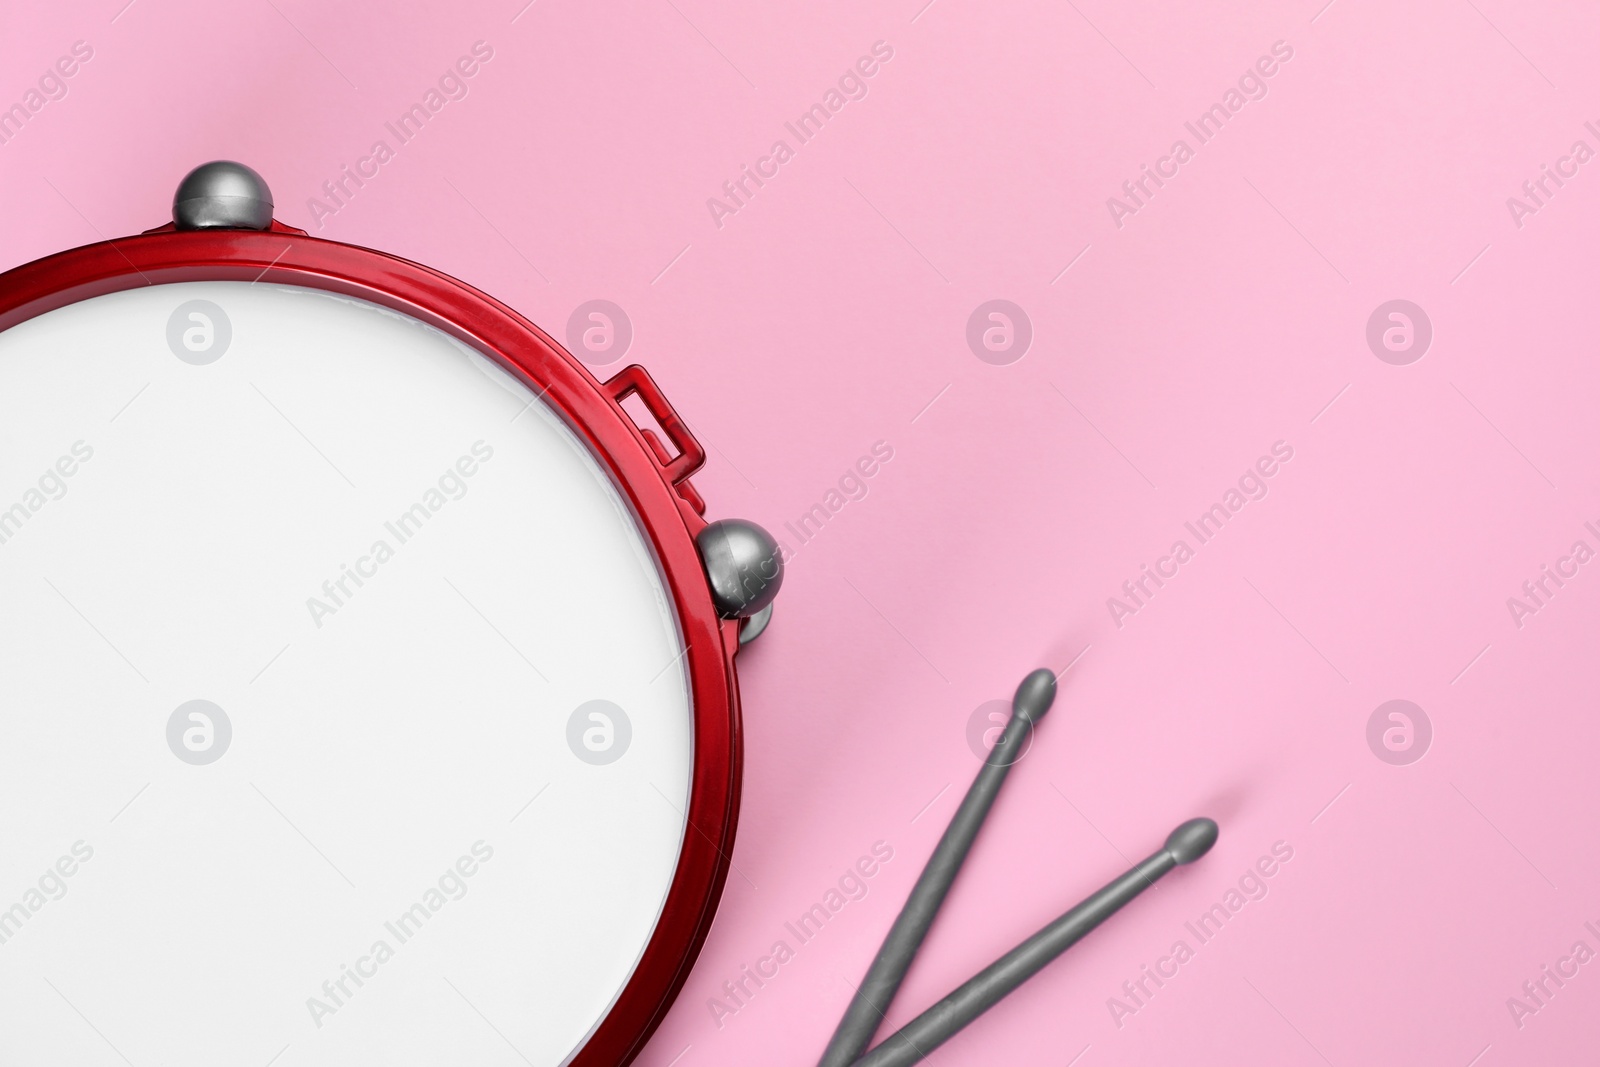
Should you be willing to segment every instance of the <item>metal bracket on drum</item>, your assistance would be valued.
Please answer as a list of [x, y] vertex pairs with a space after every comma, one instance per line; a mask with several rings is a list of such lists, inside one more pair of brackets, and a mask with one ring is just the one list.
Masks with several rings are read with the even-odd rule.
[[274, 204], [269, 187], [261, 175], [245, 165], [229, 161], [214, 161], [197, 167], [182, 180], [174, 196], [173, 215], [175, 227], [181, 230], [216, 229], [237, 229], [266, 230], [272, 227]]
[[697, 535], [696, 543], [701, 555], [718, 613], [725, 618], [744, 619], [739, 644], [747, 644], [761, 635], [770, 623], [773, 602], [782, 584], [783, 562], [778, 543], [764, 528], [748, 520], [724, 519], [709, 524]]

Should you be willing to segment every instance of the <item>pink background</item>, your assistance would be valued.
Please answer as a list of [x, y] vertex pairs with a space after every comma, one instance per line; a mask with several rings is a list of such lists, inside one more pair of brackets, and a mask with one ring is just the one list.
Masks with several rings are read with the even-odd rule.
[[[760, 520], [795, 549], [773, 628], [741, 661], [749, 757], [735, 873], [694, 976], [640, 1062], [649, 1066], [812, 1062], [974, 770], [968, 719], [1037, 664], [1066, 669], [1055, 710], [1011, 780], [890, 1016], [895, 1027], [1199, 813], [1219, 819], [1222, 840], [933, 1056], [935, 1064], [1540, 1064], [1594, 1060], [1600, 1024], [1600, 964], [1590, 962], [1519, 1028], [1506, 1002], [1600, 923], [1600, 861], [1593, 846], [1600, 565], [1590, 563], [1519, 629], [1505, 602], [1599, 523], [1592, 316], [1600, 163], [1585, 166], [1519, 226], [1506, 202], [1600, 120], [1595, 14], [1569, 5], [1453, 0], [1198, 4], [734, 3], [700, 0], [331, 5], [302, 0], [8, 5], [0, 17], [0, 102], [8, 106], [79, 39], [95, 54], [0, 152], [4, 265], [161, 224], [181, 174], [217, 156], [248, 161], [272, 183], [281, 221], [428, 263], [505, 299], [558, 336], [584, 300], [615, 300], [632, 318], [633, 348], [712, 452], [696, 482], [716, 515]], [[1120, 629], [1105, 603], [1175, 540], [1278, 440], [1295, 451], [1254, 501]], [[720, 229], [705, 203], [814, 102], [881, 39], [893, 60]], [[308, 203], [480, 39], [495, 56], [319, 230]], [[1119, 229], [1106, 201], [1157, 159], [1278, 40], [1294, 49], [1266, 87]], [[978, 360], [964, 339], [969, 314], [997, 297], [1023, 307], [1035, 334], [1023, 359], [1001, 367]], [[1367, 317], [1395, 297], [1425, 308], [1435, 336], [1421, 361], [1394, 367], [1368, 349]], [[1391, 698], [1419, 704], [1435, 733], [1425, 759], [1393, 767], [1368, 749], [1367, 718]], [[785, 931], [879, 840], [896, 854], [809, 944]], [[1279, 840], [1294, 854], [1209, 945], [1185, 930]], [[785, 531], [881, 440], [895, 455], [809, 544]], [[1196, 955], [1120, 1027], [1107, 1003], [1182, 938]], [[730, 1015], [710, 1003], [782, 938], [795, 956]]]

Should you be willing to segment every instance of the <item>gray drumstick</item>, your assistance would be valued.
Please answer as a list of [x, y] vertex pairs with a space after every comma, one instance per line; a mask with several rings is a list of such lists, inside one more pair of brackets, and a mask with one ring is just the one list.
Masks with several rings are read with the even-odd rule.
[[1020, 944], [858, 1060], [852, 1067], [907, 1067], [924, 1059], [929, 1053], [1030, 978], [1176, 866], [1193, 862], [1205, 854], [1217, 840], [1218, 825], [1208, 818], [1188, 820], [1172, 832], [1161, 849]]
[[1025, 748], [1035, 724], [1048, 712], [1056, 693], [1055, 675], [1046, 668], [1032, 671], [1020, 684], [1013, 699], [1012, 714], [999, 741], [993, 746], [900, 912], [856, 992], [819, 1063], [819, 1067], [847, 1067], [865, 1052], [967, 855], [1009, 771]]

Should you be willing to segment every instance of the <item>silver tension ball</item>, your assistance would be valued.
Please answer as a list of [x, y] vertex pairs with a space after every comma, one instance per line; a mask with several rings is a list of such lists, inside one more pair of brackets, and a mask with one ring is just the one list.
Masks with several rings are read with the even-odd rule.
[[725, 519], [711, 523], [699, 533], [696, 540], [718, 613], [725, 618], [749, 618], [759, 614], [772, 603], [782, 583], [783, 567], [777, 543], [769, 533], [755, 523], [737, 519]]
[[262, 177], [252, 169], [240, 163], [228, 161], [213, 161], [195, 168], [179, 184], [173, 203], [173, 218], [178, 230], [189, 230], [214, 228], [264, 230], [270, 228], [274, 206], [270, 190]]

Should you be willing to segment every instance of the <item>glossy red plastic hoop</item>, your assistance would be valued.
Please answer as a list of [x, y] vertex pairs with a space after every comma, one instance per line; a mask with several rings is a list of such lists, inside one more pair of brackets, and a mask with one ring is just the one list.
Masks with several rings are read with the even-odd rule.
[[[202, 280], [263, 281], [323, 290], [369, 301], [428, 323], [489, 355], [523, 380], [568, 423], [607, 470], [630, 504], [666, 580], [681, 629], [694, 718], [694, 758], [683, 844], [660, 918], [631, 978], [583, 1048], [569, 1061], [575, 1067], [621, 1067], [636, 1056], [676, 996], [708, 932], [728, 871], [737, 818], [742, 757], [741, 724], [733, 658], [738, 648], [739, 622], [717, 617], [693, 536], [706, 525], [701, 500], [686, 479], [704, 462], [704, 453], [642, 367], [629, 366], [602, 384], [539, 328], [493, 298], [455, 279], [412, 262], [363, 248], [325, 241], [276, 223], [268, 231], [163, 229], [66, 251], [0, 274], [0, 331], [47, 312], [100, 295], [157, 284]], [[679, 452], [674, 458], [621, 409], [622, 399], [637, 393]]]

